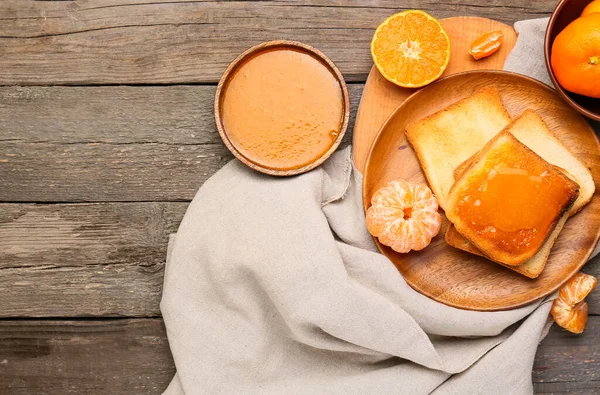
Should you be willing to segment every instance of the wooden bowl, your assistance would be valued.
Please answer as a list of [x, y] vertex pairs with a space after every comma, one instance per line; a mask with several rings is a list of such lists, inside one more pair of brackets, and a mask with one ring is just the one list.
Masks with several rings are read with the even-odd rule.
[[[340, 144], [346, 132], [348, 126], [350, 114], [350, 102], [348, 90], [342, 74], [331, 60], [318, 50], [306, 44], [294, 41], [284, 40], [276, 40], [259, 44], [250, 48], [241, 54], [227, 67], [218, 84], [215, 96], [214, 113], [218, 131], [224, 143], [233, 155], [248, 167], [266, 174], [277, 176], [288, 176], [300, 174], [309, 171], [313, 169], [321, 164], [332, 155]], [[235, 148], [224, 126], [221, 114], [222, 108], [222, 102], [227, 85], [237, 68], [250, 58], [261, 52], [279, 48], [283, 49], [288, 48], [303, 52], [310, 55], [326, 67], [334, 76], [338, 82], [342, 91], [343, 103], [343, 119], [340, 131], [336, 139], [330, 148], [323, 155], [313, 162], [301, 168], [286, 170], [280, 170], [268, 168], [250, 160]]]
[[561, 0], [551, 16], [546, 30], [544, 48], [546, 66], [552, 82], [560, 96], [572, 107], [585, 116], [600, 122], [600, 99], [592, 98], [573, 93], [566, 90], [561, 86], [555, 76], [551, 66], [551, 51], [554, 40], [559, 33], [568, 25], [573, 21], [578, 18], [583, 10], [593, 0]]
[[367, 211], [373, 194], [390, 180], [401, 179], [415, 183], [427, 183], [415, 153], [404, 136], [407, 125], [436, 112], [484, 87], [493, 85], [497, 88], [510, 115], [514, 118], [528, 108], [538, 112], [550, 129], [591, 172], [596, 184], [595, 196], [580, 212], [568, 219], [553, 248], [544, 270], [538, 278], [533, 280], [486, 259], [449, 246], [443, 238], [449, 221], [444, 217], [441, 231], [424, 250], [400, 254], [374, 240], [378, 248], [397, 268], [411, 287], [434, 300], [459, 308], [473, 310], [504, 310], [526, 305], [553, 292], [580, 270], [590, 256], [600, 237], [600, 156], [600, 146], [598, 139], [585, 119], [560, 98], [554, 90], [537, 80], [518, 74], [501, 71], [481, 70], [455, 74], [439, 80], [413, 94], [396, 109], [381, 128], [371, 148], [365, 167], [363, 183], [363, 206]]

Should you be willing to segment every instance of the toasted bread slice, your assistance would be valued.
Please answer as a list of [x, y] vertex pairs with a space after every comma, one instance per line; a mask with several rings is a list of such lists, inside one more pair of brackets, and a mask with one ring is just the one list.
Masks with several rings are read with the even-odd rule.
[[409, 142], [414, 149], [431, 188], [438, 199], [440, 206], [447, 211], [447, 198], [449, 190], [454, 183], [453, 173], [455, 168], [474, 154], [509, 123], [511, 119], [502, 102], [500, 95], [495, 87], [489, 86], [476, 92], [471, 96], [461, 100], [450, 106], [421, 120], [407, 126], [406, 135]]
[[[580, 187], [579, 196], [570, 211], [570, 215], [575, 214], [592, 199], [595, 191], [595, 184], [589, 169], [578, 160], [550, 130], [538, 113], [532, 110], [525, 110], [519, 117], [515, 119], [507, 129], [511, 133], [520, 141], [549, 163], [562, 169], [564, 173], [574, 181], [578, 183]], [[472, 163], [474, 156], [465, 161], [455, 169], [454, 174], [455, 180]]]
[[568, 213], [579, 194], [579, 186], [556, 167], [547, 162], [528, 148], [507, 131], [503, 131], [487, 143], [475, 157], [470, 165], [452, 187], [448, 196], [446, 215], [454, 225], [457, 231], [469, 241], [488, 258], [505, 265], [513, 266], [520, 265], [538, 253], [554, 231], [564, 214]]
[[[571, 154], [565, 146], [553, 134], [539, 115], [531, 110], [526, 110], [522, 115], [515, 119], [507, 129], [518, 139], [551, 164], [558, 166], [570, 178], [580, 185], [580, 194], [569, 212], [569, 216], [573, 215], [591, 200], [596, 189], [590, 171]], [[537, 278], [544, 268], [551, 249], [564, 225], [568, 216], [563, 216], [546, 242], [537, 254], [519, 266], [505, 266], [531, 278]], [[450, 224], [447, 229], [445, 237], [447, 244], [482, 257], [483, 253], [467, 240]], [[455, 179], [459, 178], [474, 160], [475, 154], [456, 168], [454, 172]]]
[[[506, 265], [500, 262], [496, 262], [503, 266], [532, 279], [537, 278], [542, 272], [546, 264], [552, 248], [553, 247], [569, 216], [569, 213], [564, 213], [558, 222], [555, 228], [542, 247], [535, 255], [520, 265], [514, 266]], [[485, 255], [459, 233], [451, 223], [446, 232], [445, 237], [447, 244], [454, 247], [473, 254], [485, 257]]]

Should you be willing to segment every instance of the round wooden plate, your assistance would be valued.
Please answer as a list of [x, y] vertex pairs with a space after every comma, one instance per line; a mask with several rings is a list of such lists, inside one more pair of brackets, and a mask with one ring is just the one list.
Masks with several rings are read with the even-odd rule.
[[485, 259], [451, 247], [445, 243], [444, 236], [448, 222], [445, 217], [441, 231], [427, 248], [421, 251], [399, 254], [375, 241], [380, 251], [392, 261], [410, 285], [416, 290], [439, 302], [463, 309], [488, 311], [510, 309], [528, 304], [555, 291], [584, 265], [600, 238], [600, 199], [598, 199], [600, 174], [600, 145], [596, 136], [583, 117], [570, 107], [550, 88], [538, 81], [522, 75], [502, 71], [486, 70], [455, 74], [440, 80], [416, 92], [400, 105], [381, 128], [374, 142], [366, 162], [363, 184], [363, 203], [365, 210], [369, 207], [372, 194], [390, 180], [401, 179], [416, 183], [427, 182], [415, 154], [405, 137], [405, 129], [408, 124], [436, 112], [486, 86], [493, 85], [497, 87], [508, 111], [513, 118], [528, 108], [537, 111], [552, 130], [580, 161], [590, 168], [596, 184], [596, 193], [591, 202], [567, 222], [556, 242], [543, 272], [537, 279], [532, 280]]

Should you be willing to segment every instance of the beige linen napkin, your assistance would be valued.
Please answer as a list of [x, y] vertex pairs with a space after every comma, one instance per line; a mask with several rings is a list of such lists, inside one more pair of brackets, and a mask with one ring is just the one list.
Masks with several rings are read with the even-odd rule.
[[[252, 171], [237, 161], [230, 162], [201, 187], [191, 204], [169, 249], [161, 307], [177, 372], [165, 394], [521, 394], [532, 393], [531, 371], [537, 345], [544, 333], [551, 304], [547, 301], [505, 312], [474, 312], [457, 309], [438, 303], [412, 290], [388, 259], [378, 253], [365, 227], [361, 199], [361, 176], [352, 166], [350, 152], [348, 148], [337, 153], [318, 169], [298, 177], [274, 178]], [[516, 52], [527, 38], [527, 23], [522, 23], [521, 37]]]

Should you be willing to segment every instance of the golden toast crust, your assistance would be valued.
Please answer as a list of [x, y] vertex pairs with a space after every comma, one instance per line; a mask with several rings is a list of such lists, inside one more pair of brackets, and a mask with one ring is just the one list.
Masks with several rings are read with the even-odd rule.
[[[448, 199], [449, 208], [446, 214], [455, 227], [457, 232], [463, 236], [487, 257], [497, 262], [507, 265], [514, 266], [522, 264], [540, 251], [556, 227], [563, 214], [567, 213], [579, 195], [579, 185], [572, 180], [554, 166], [544, 160], [523, 144], [507, 131], [503, 131], [491, 140], [473, 159], [470, 165], [451, 188]], [[550, 218], [550, 224], [539, 243], [535, 243], [528, 249], [521, 248], [518, 253], [510, 250], [511, 241], [504, 242], [503, 247], [488, 238], [484, 237], [462, 218], [456, 210], [460, 191], [468, 188], [472, 172], [480, 170], [488, 156], [499, 157], [508, 157], [517, 151], [519, 156], [526, 159], [526, 167], [536, 166], [543, 169], [545, 174], [550, 174], [555, 182], [560, 183], [567, 194], [561, 197], [561, 205], [556, 207], [556, 211], [547, 211]]]
[[[505, 129], [510, 132], [521, 142], [549, 163], [558, 167], [570, 178], [580, 185], [580, 194], [570, 211], [569, 215], [572, 216], [581, 210], [593, 197], [595, 190], [595, 184], [589, 169], [577, 159], [556, 135], [551, 131], [538, 113], [528, 108]], [[476, 155], [476, 153], [456, 167], [453, 173], [455, 181], [471, 165]], [[538, 137], [543, 139], [546, 144], [528, 144], [528, 142], [533, 143], [532, 139]], [[532, 136], [535, 132], [538, 136]]]
[[446, 108], [407, 126], [406, 131], [407, 139], [413, 148], [415, 152], [431, 188], [438, 199], [440, 205], [445, 211], [448, 193], [454, 181], [453, 171], [461, 163], [473, 155], [488, 141], [510, 123], [511, 119], [502, 102], [500, 95], [495, 87], [491, 86], [477, 91], [472, 95], [453, 104]]
[[[539, 252], [521, 265], [515, 266], [503, 265], [530, 278], [535, 278], [539, 276], [545, 267], [547, 259], [554, 244], [568, 217], [572, 216], [582, 209], [593, 197], [595, 190], [595, 185], [592, 177], [587, 167], [580, 162], [568, 149], [563, 143], [548, 127], [538, 113], [532, 110], [526, 110], [506, 128], [522, 142], [529, 147], [550, 163], [558, 167], [570, 178], [580, 185], [580, 193], [569, 212], [568, 216], [561, 217], [555, 229]], [[449, 245], [476, 255], [486, 256], [467, 240], [450, 224], [447, 229], [445, 239]], [[476, 155], [473, 155], [455, 169], [454, 174], [455, 179], [459, 178], [472, 163]], [[534, 132], [541, 141], [534, 145], [532, 139]], [[544, 149], [540, 150], [541, 142], [544, 142]], [[527, 145], [527, 140], [532, 145]]]
[[[568, 218], [568, 214], [564, 213], [558, 222], [554, 230], [548, 238], [541, 249], [531, 258], [519, 265], [515, 266], [506, 265], [500, 262], [494, 262], [532, 279], [537, 278], [542, 272], [548, 260], [551, 250], [554, 245]], [[487, 257], [459, 233], [451, 223], [445, 234], [445, 239], [448, 245], [476, 255], [491, 259]]]

